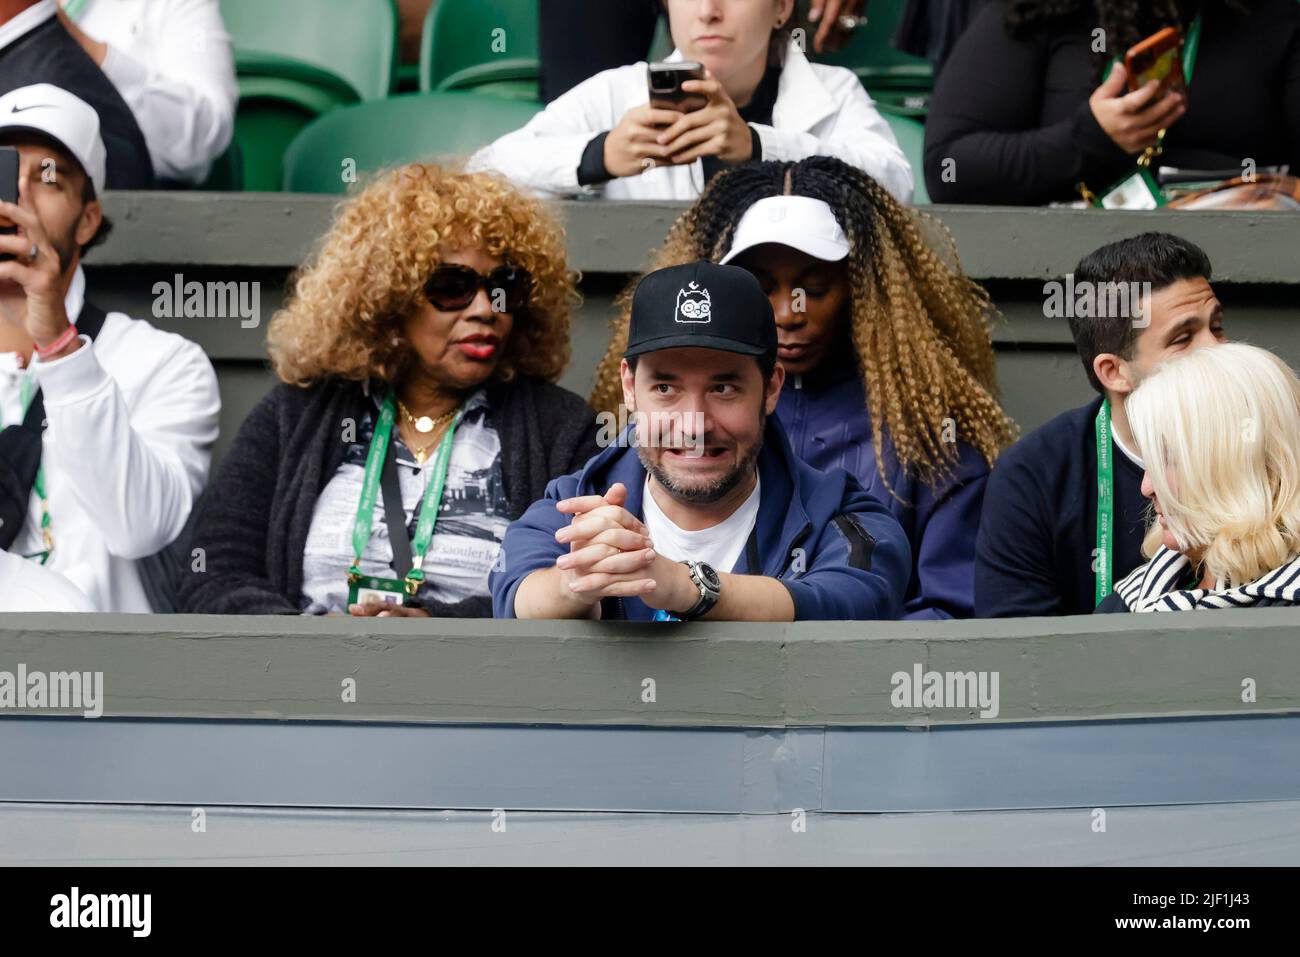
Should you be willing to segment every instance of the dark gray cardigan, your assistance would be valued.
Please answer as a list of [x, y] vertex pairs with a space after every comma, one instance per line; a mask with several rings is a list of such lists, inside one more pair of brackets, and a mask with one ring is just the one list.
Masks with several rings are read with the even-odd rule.
[[[229, 614], [297, 614], [308, 604], [302, 593], [304, 548], [318, 497], [343, 460], [347, 445], [343, 434], [348, 421], [359, 424], [370, 402], [358, 383], [331, 381], [307, 389], [280, 384], [259, 403], [242, 426], [199, 506], [191, 548], [202, 549], [203, 562], [188, 560], [179, 577], [179, 605], [182, 612]], [[492, 422], [502, 444], [502, 473], [512, 522], [534, 501], [541, 498], [550, 479], [578, 470], [597, 450], [595, 412], [577, 395], [545, 381], [520, 377], [510, 383], [490, 385], [488, 393]], [[427, 609], [435, 616], [491, 617], [490, 599], [485, 597]]]

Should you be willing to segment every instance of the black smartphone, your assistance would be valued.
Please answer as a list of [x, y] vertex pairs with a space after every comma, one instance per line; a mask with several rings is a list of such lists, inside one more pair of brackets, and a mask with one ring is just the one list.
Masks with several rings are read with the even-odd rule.
[[[16, 148], [4, 145], [0, 150], [0, 201], [18, 203], [19, 155]], [[13, 235], [17, 233], [17, 226], [7, 219], [0, 217], [0, 234]], [[0, 253], [0, 261], [14, 259], [11, 254]]]
[[700, 63], [691, 61], [657, 62], [648, 64], [648, 83], [650, 104], [655, 108], [676, 110], [685, 113], [701, 108], [708, 102], [703, 94], [684, 91], [680, 87], [688, 80], [703, 80], [705, 71]]

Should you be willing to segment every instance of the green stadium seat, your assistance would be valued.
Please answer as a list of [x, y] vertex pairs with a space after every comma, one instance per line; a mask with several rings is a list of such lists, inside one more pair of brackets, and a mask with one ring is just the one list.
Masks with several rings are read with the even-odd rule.
[[904, 0], [871, 0], [867, 7], [867, 23], [853, 32], [849, 40], [840, 50], [816, 55], [811, 49], [813, 30], [809, 31], [805, 44], [811, 59], [817, 62], [845, 67], [856, 73], [864, 86], [885, 110], [908, 116], [924, 117], [928, 107], [928, 95], [933, 86], [933, 69], [927, 60], [896, 50], [892, 44], [903, 12]]
[[[234, 139], [242, 158], [242, 189], [249, 191], [278, 191], [283, 177], [282, 158], [285, 150], [299, 132], [319, 116], [336, 108], [358, 102], [355, 91], [335, 79], [333, 84], [270, 76], [239, 76], [240, 99], [235, 119]], [[304, 75], [313, 69], [300, 64], [297, 70]]]
[[221, 14], [234, 43], [237, 74], [283, 76], [281, 64], [290, 71], [299, 63], [333, 74], [347, 83], [361, 100], [379, 99], [388, 95], [395, 85], [398, 18], [395, 0], [220, 0]]
[[283, 152], [299, 131], [323, 113], [343, 105], [387, 96], [396, 78], [397, 12], [392, 0], [220, 0], [223, 19], [234, 43], [239, 95], [234, 137], [242, 161], [241, 180], [246, 191], [275, 191], [281, 187]]
[[538, 102], [538, 0], [435, 0], [423, 24], [420, 71], [422, 92], [470, 91], [504, 98]]
[[930, 203], [923, 172], [924, 144], [924, 125], [916, 119], [887, 112], [882, 113], [893, 132], [911, 167], [914, 179], [914, 189], [913, 204], [918, 205]]
[[358, 180], [365, 173], [416, 160], [444, 158], [467, 154], [508, 132], [525, 125], [541, 108], [539, 104], [463, 92], [401, 95], [381, 101], [339, 108], [321, 117], [299, 133], [285, 153], [283, 187], [285, 191], [340, 194], [346, 192], [350, 182], [344, 180], [345, 160], [353, 161]]
[[228, 148], [214, 160], [208, 175], [195, 189], [206, 191], [240, 191], [243, 187], [243, 163], [238, 141], [232, 140]]

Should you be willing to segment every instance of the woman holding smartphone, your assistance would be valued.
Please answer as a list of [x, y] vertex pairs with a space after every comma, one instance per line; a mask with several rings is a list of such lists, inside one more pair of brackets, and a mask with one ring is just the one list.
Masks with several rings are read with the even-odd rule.
[[652, 104], [646, 63], [602, 71], [558, 98], [524, 127], [501, 138], [472, 157], [471, 168], [499, 170], [518, 185], [554, 194], [585, 193], [620, 199], [694, 199], [719, 170], [755, 159], [796, 160], [813, 155], [833, 155], [875, 177], [902, 203], [911, 200], [913, 174], [892, 133], [851, 70], [810, 63], [791, 35], [794, 0], [663, 0], [676, 50], [666, 61], [699, 66], [698, 78], [684, 79], [678, 87], [676, 107]]
[[[1142, 4], [1119, 0], [1011, 0], [983, 8], [956, 46], [937, 81], [926, 126], [925, 179], [932, 201], [1024, 205], [1081, 199], [1080, 183], [1099, 196], [1135, 169], [1139, 156], [1159, 143], [1160, 152], [1150, 165], [1209, 171], [1205, 179], [1225, 179], [1276, 164], [1300, 169], [1300, 5], [1293, 0], [1159, 0]], [[1181, 31], [1186, 92], [1150, 81], [1133, 88], [1124, 61], [1129, 50], [1168, 26]]]

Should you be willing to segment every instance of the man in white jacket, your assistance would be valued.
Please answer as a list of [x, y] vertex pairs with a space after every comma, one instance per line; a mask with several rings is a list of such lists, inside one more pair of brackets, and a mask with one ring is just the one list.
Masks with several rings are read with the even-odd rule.
[[237, 90], [231, 39], [223, 24], [218, 0], [61, 0], [58, 14], [67, 30], [110, 79], [133, 112], [144, 135], [156, 175], [160, 180], [189, 184], [199, 183], [207, 176], [213, 160], [231, 143]]
[[650, 107], [646, 62], [600, 72], [558, 98], [521, 129], [500, 138], [471, 157], [470, 169], [495, 169], [522, 187], [553, 195], [598, 194], [610, 199], [694, 200], [718, 169], [752, 160], [797, 160], [813, 155], [832, 155], [871, 174], [900, 202], [910, 202], [914, 175], [890, 128], [851, 70], [811, 63], [787, 32], [794, 0], [666, 0], [670, 29], [677, 48], [668, 59], [700, 62], [708, 72], [705, 81], [687, 81], [682, 90], [707, 96], [706, 106], [685, 114]]
[[[62, 575], [85, 594], [97, 612], [148, 612], [152, 610], [137, 561], [161, 551], [179, 535], [206, 480], [212, 446], [217, 436], [220, 402], [213, 367], [197, 344], [120, 313], [104, 313], [87, 301], [81, 257], [107, 230], [99, 200], [105, 178], [105, 152], [96, 112], [78, 97], [48, 84], [21, 88], [0, 97], [0, 144], [16, 148], [19, 162], [19, 204], [0, 202], [0, 226], [17, 226], [16, 232], [0, 236], [0, 403], [0, 422], [39, 432], [39, 466], [20, 528], [0, 528], [8, 552], [29, 558]], [[0, 441], [0, 455], [15, 444]], [[12, 587], [12, 580], [0, 581], [0, 590]]]

